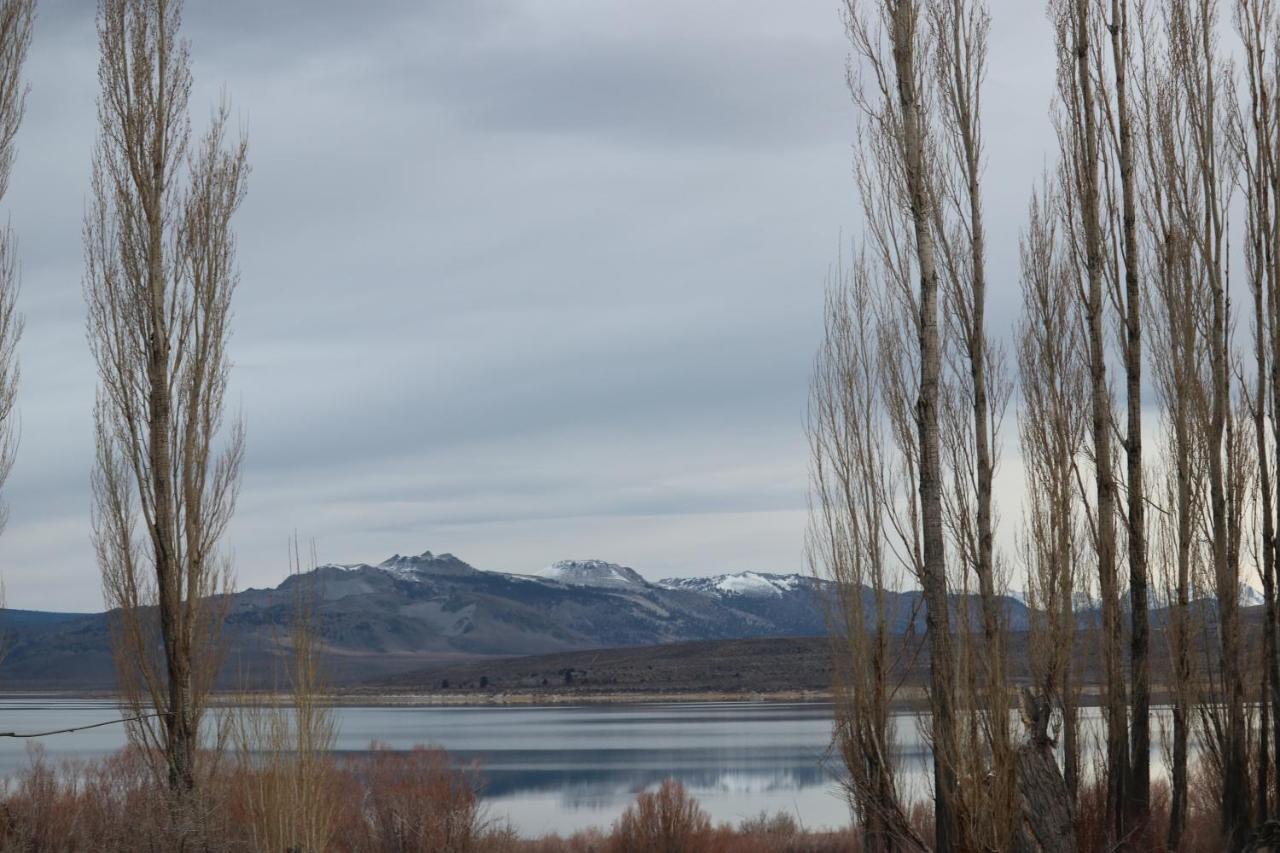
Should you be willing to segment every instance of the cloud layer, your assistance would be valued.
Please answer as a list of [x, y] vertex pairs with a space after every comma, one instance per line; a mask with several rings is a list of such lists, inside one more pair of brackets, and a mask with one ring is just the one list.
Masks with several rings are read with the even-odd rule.
[[[802, 426], [809, 365], [819, 336], [824, 274], [858, 217], [850, 164], [854, 114], [842, 81], [847, 50], [835, 5], [825, 0], [661, 0], [642, 4], [595, 0], [513, 0], [189, 2], [184, 28], [192, 43], [196, 126], [224, 90], [249, 137], [253, 176], [241, 218], [233, 400], [249, 421], [249, 455], [240, 508], [229, 538], [242, 586], [276, 583], [285, 570], [288, 537], [315, 538], [322, 560], [376, 560], [393, 552], [452, 551], [482, 567], [529, 572], [558, 558], [602, 556], [655, 576], [801, 567], [807, 457]], [[22, 345], [22, 449], [6, 495], [13, 514], [0, 548], [11, 607], [90, 610], [101, 605], [88, 528], [93, 366], [84, 340], [80, 227], [95, 129], [96, 49], [92, 8], [79, 0], [43, 0], [28, 65], [31, 93], [7, 209], [21, 242], [27, 334]], [[1051, 148], [1046, 114], [1054, 69], [1041, 8], [996, 1], [988, 108], [994, 324], [1008, 326], [1016, 303], [1016, 237], [1028, 192]]]

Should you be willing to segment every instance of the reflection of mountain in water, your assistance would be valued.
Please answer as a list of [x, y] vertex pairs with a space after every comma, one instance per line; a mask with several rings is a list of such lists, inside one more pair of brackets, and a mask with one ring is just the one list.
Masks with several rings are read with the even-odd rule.
[[825, 768], [812, 764], [807, 766], [777, 767], [751, 772], [737, 770], [729, 771], [712, 768], [689, 768], [673, 771], [657, 768], [624, 770], [617, 772], [597, 770], [575, 773], [537, 771], [486, 773], [485, 795], [492, 798], [513, 797], [540, 791], [556, 793], [561, 807], [569, 809], [602, 809], [631, 801], [640, 791], [654, 788], [667, 778], [677, 778], [696, 796], [709, 792], [732, 794], [756, 794], [781, 791], [821, 791], [830, 788], [834, 780]]
[[568, 800], [583, 805], [625, 799], [668, 778], [676, 778], [691, 789], [749, 792], [792, 790], [828, 786], [834, 778], [822, 754], [811, 749], [767, 746], [753, 749], [638, 749], [504, 750], [500, 752], [454, 751], [453, 756], [463, 762], [476, 761], [481, 768], [484, 796], [495, 798], [531, 793], [560, 793]]

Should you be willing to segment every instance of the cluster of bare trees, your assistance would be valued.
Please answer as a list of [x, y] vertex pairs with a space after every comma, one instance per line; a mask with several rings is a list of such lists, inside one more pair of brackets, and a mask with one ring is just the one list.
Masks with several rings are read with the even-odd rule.
[[[863, 239], [829, 287], [826, 332], [811, 391], [812, 499], [810, 561], [842, 590], [833, 623], [839, 714], [837, 739], [848, 770], [850, 797], [870, 850], [1076, 850], [1077, 804], [1087, 789], [1101, 798], [1107, 849], [1183, 849], [1193, 769], [1213, 780], [1222, 845], [1236, 851], [1280, 806], [1280, 671], [1276, 582], [1280, 424], [1280, 86], [1280, 26], [1272, 0], [1052, 0], [1047, 4], [1057, 58], [1057, 90], [1051, 108], [1058, 141], [1057, 163], [1035, 188], [1020, 241], [1022, 313], [1008, 360], [985, 319], [987, 234], [983, 222], [982, 92], [990, 20], [985, 0], [847, 0], [845, 18], [852, 47], [849, 82], [860, 117], [855, 173], [864, 217]], [[996, 546], [992, 486], [1014, 371], [1017, 379], [1016, 434], [1027, 489], [1012, 541], [1030, 612], [1024, 670], [1012, 664], [1004, 601], [1013, 569]], [[914, 663], [927, 663], [928, 734], [933, 756], [934, 838], [924, 839], [901, 790], [892, 709]], [[923, 635], [892, 636], [904, 618], [885, 602], [906, 582], [921, 588]], [[1266, 599], [1260, 615], [1240, 608], [1240, 587], [1257, 573]], [[1100, 705], [1100, 735], [1094, 751], [1081, 708]], [[1153, 815], [1153, 782], [1170, 785], [1168, 814]], [[1021, 683], [1022, 726], [1012, 721], [1013, 684]], [[1169, 773], [1153, 780], [1152, 751], [1164, 757]], [[1152, 712], [1153, 692], [1170, 713]]]

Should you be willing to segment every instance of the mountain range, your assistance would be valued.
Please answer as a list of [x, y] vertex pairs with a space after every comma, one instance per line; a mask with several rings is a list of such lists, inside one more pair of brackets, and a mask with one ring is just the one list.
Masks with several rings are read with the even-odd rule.
[[[325, 652], [329, 677], [346, 685], [438, 665], [471, 660], [696, 641], [820, 635], [826, 632], [825, 610], [834, 593], [831, 584], [806, 575], [751, 572], [649, 581], [632, 568], [600, 560], [564, 560], [531, 575], [480, 570], [449, 553], [396, 554], [379, 563], [330, 564], [290, 577], [274, 588], [245, 590], [232, 595], [227, 603], [226, 658], [221, 677], [222, 685], [259, 684], [275, 679], [300, 600], [307, 600]], [[7, 653], [0, 667], [0, 684], [7, 688], [108, 689], [114, 682], [107, 614], [70, 614], [0, 610], [0, 627], [7, 639]], [[918, 591], [889, 592], [886, 601], [893, 632], [923, 631], [923, 611]], [[1007, 626], [1015, 632], [1026, 630], [1029, 609], [1015, 596], [1002, 599]]]
[[[331, 677], [341, 684], [449, 661], [698, 640], [823, 634], [825, 584], [801, 575], [742, 573], [711, 578], [677, 579], [650, 582], [633, 569], [600, 560], [560, 561], [533, 575], [479, 570], [453, 555], [427, 553], [393, 556], [379, 563], [329, 564], [289, 578], [272, 589], [247, 589], [230, 596], [226, 623], [227, 659], [222, 676], [223, 684], [270, 679], [304, 590], [325, 649]], [[0, 668], [0, 683], [7, 687], [105, 689], [114, 683], [107, 614], [73, 614], [3, 611], [0, 624], [8, 639], [7, 654]]]

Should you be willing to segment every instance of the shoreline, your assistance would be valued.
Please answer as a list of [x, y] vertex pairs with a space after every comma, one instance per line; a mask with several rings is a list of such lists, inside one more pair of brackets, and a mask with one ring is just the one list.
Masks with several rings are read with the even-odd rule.
[[634, 704], [700, 704], [723, 703], [787, 704], [794, 703], [829, 703], [834, 700], [830, 691], [808, 690], [732, 692], [724, 691], [692, 691], [676, 692], [656, 691], [634, 692], [497, 692], [485, 694], [442, 692], [402, 693], [338, 693], [325, 698], [335, 706], [445, 707], [552, 706]]
[[[645, 704], [831, 704], [836, 700], [831, 689], [795, 689], [764, 691], [689, 690], [605, 691], [382, 691], [365, 688], [340, 688], [322, 692], [316, 698], [325, 706], [337, 708], [377, 707], [434, 708], [552, 707]], [[221, 708], [259, 704], [280, 706], [292, 702], [290, 694], [280, 691], [223, 691], [210, 695], [209, 708]], [[0, 700], [73, 700], [111, 702], [117, 699], [117, 694], [109, 691], [27, 690], [0, 690]], [[892, 711], [903, 713], [928, 711], [928, 693], [921, 687], [903, 686], [892, 705]], [[1079, 705], [1081, 709], [1100, 706], [1100, 698], [1095, 688], [1081, 692]], [[1153, 706], [1168, 703], [1167, 692], [1153, 689]]]
[[[525, 707], [587, 705], [752, 703], [760, 704], [827, 703], [834, 701], [830, 691], [804, 690], [736, 692], [720, 691], [668, 691], [579, 693], [569, 692], [495, 692], [482, 694], [455, 692], [356, 692], [339, 690], [325, 693], [318, 697], [325, 706], [340, 708], [349, 707]], [[16, 689], [0, 691], [0, 700], [47, 699], [112, 702], [118, 698], [116, 693], [101, 691], [49, 691]], [[210, 707], [228, 707], [243, 704], [240, 699], [250, 697], [256, 702], [275, 705], [288, 704], [291, 700], [288, 694], [276, 691], [254, 692], [220, 692], [210, 696]]]

